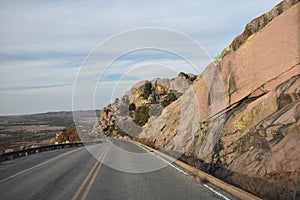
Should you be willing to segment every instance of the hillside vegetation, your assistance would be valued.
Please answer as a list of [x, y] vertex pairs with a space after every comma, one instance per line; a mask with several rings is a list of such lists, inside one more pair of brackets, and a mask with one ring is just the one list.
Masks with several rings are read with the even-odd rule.
[[[171, 154], [182, 155], [180, 159], [225, 181], [242, 188], [265, 199], [293, 199], [300, 185], [300, 55], [300, 4], [298, 0], [285, 0], [270, 11], [247, 24], [245, 31], [232, 42], [215, 61], [198, 77], [187, 76], [183, 73], [172, 80], [159, 79], [139, 82], [121, 98], [101, 110], [99, 121], [95, 126], [94, 131], [101, 132], [110, 137], [119, 137], [124, 135]], [[178, 87], [174, 88], [174, 81]], [[120, 116], [120, 107], [122, 111]]]

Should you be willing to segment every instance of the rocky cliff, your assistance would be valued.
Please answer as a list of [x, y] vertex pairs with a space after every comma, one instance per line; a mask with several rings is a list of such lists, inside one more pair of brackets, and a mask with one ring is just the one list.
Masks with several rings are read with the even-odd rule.
[[142, 131], [142, 127], [146, 125], [150, 121], [158, 117], [161, 113], [163, 109], [182, 95], [196, 79], [196, 76], [192, 74], [186, 74], [182, 72], [176, 77], [171, 79], [165, 78], [159, 78], [149, 81], [141, 81], [137, 83], [127, 92], [121, 98], [117, 98], [114, 103], [108, 105], [100, 111], [100, 117], [98, 123], [95, 124], [93, 130], [94, 134], [101, 133], [107, 136], [111, 137], [138, 136]]
[[[118, 122], [119, 126], [136, 133], [132, 135], [139, 140], [161, 150], [181, 155], [181, 159], [230, 183], [240, 187], [266, 199], [293, 199], [300, 186], [300, 56], [300, 4], [298, 0], [285, 0], [268, 13], [254, 20], [247, 25], [243, 34], [237, 37], [229, 47], [224, 50], [220, 57], [205, 70], [185, 91], [182, 95], [167, 104], [165, 108], [157, 114], [147, 118], [147, 123], [141, 124], [142, 128], [134, 128], [134, 123], [126, 123]], [[136, 93], [133, 91], [145, 91], [145, 89], [132, 91], [116, 102], [114, 106], [108, 107], [101, 112], [100, 127], [110, 136], [108, 123], [115, 124], [117, 120], [114, 115], [121, 105], [134, 103], [139, 107], [152, 101], [161, 103], [160, 97], [166, 98], [165, 88], [154, 87], [151, 81], [151, 93], [141, 100], [141, 92]], [[142, 88], [150, 88], [145, 81]], [[136, 113], [131, 113], [134, 122]], [[113, 125], [113, 130], [117, 133], [117, 129]], [[121, 119], [126, 122], [126, 117]], [[158, 92], [161, 96], [156, 96]]]
[[[180, 99], [166, 108], [164, 112], [149, 125], [143, 129], [142, 135], [147, 139], [147, 143], [157, 148], [181, 153], [186, 161], [227, 181], [262, 197], [272, 199], [277, 198], [292, 199], [295, 191], [300, 184], [300, 128], [299, 124], [300, 108], [300, 47], [299, 26], [300, 22], [299, 15], [300, 3], [293, 4], [287, 1], [274, 8], [272, 12], [283, 5], [291, 5], [282, 14], [271, 17], [267, 24], [260, 25], [261, 17], [247, 25], [246, 30], [254, 24], [259, 25], [252, 34], [239, 36], [230, 46], [231, 50], [226, 50], [217, 61], [215, 67], [220, 74], [224, 85], [224, 95], [225, 106], [216, 106], [219, 102], [211, 102], [211, 95], [218, 91], [217, 88], [207, 88], [207, 77], [214, 81], [213, 67], [209, 67]], [[234, 45], [239, 38], [244, 38], [239, 47]], [[218, 109], [213, 109], [214, 105]]]

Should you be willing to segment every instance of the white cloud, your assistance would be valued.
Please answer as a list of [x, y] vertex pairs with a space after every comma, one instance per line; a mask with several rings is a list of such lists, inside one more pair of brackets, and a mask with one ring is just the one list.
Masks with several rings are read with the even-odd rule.
[[[225, 48], [235, 36], [241, 33], [247, 22], [269, 10], [280, 1], [263, 1], [259, 0], [245, 1], [236, 0], [224, 1], [132, 1], [128, 0], [122, 1], [86, 1], [72, 0], [54, 1], [18, 0], [14, 1], [2, 0], [0, 4], [0, 24], [1, 28], [0, 37], [0, 114], [32, 112], [41, 112], [49, 110], [69, 110], [73, 81], [81, 63], [92, 48], [109, 37], [122, 31], [140, 27], [159, 27], [177, 30], [189, 36], [201, 44], [213, 58]], [[113, 70], [108, 70], [107, 73], [110, 77], [128, 71], [132, 65], [144, 65], [148, 62], [154, 62], [155, 58], [151, 57], [144, 59], [130, 56], [126, 59], [122, 59], [114, 64]], [[157, 57], [156, 61], [163, 65], [171, 65], [175, 70], [187, 71], [188, 65], [180, 65], [181, 61]], [[103, 94], [97, 100], [97, 105], [106, 105], [112, 82], [107, 82]], [[104, 69], [105, 55], [102, 61], [97, 60], [94, 71], [85, 72], [87, 82], [98, 71], [96, 67]], [[167, 69], [152, 71], [152, 76], [161, 76], [170, 75]], [[115, 52], [118, 47], [127, 45], [121, 42], [106, 52], [102, 52], [108, 55]], [[122, 93], [132, 82], [124, 79], [124, 85], [117, 93]], [[132, 75], [143, 77], [146, 71], [136, 71]], [[184, 47], [184, 51], [193, 52], [189, 47]], [[181, 46], [177, 41], [173, 45]]]

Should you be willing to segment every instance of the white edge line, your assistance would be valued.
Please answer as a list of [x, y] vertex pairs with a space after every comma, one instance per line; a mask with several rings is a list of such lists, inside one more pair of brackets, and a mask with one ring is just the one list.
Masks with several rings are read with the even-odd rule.
[[0, 180], [0, 183], [4, 182], [17, 176], [27, 172], [34, 169], [39, 167], [52, 161], [67, 155], [77, 151], [81, 149], [80, 147], [80, 149], [76, 149], [65, 153], [51, 159], [41, 163], [32, 167], [17, 173], [8, 177], [4, 179]]
[[214, 189], [210, 187], [206, 184], [204, 184], [202, 185], [211, 191], [218, 195], [226, 200], [231, 200], [229, 198], [220, 193]]
[[[163, 158], [156, 154], [141, 146], [139, 146], [147, 152], [153, 155], [154, 155], [160, 159], [164, 162], [171, 166], [180, 172], [186, 175], [189, 175], [186, 172], [177, 167], [171, 163], [167, 161]], [[211, 191], [218, 195], [226, 200], [230, 200], [230, 199], [217, 191], [210, 187], [206, 184], [204, 184], [202, 185]]]
[[154, 155], [161, 160], [177, 170], [185, 175], [189, 175], [187, 173], [174, 165], [170, 162], [169, 162], [160, 156], [156, 154], [141, 146], [139, 146], [147, 152], [153, 155]]
[[167, 161], [163, 158], [157, 155], [156, 156], [160, 159], [174, 168], [185, 175], [189, 175], [187, 173], [179, 168], [173, 164]]

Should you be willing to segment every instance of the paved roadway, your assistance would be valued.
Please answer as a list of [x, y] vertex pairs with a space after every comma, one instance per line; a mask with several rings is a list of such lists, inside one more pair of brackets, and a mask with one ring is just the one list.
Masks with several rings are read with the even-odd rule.
[[[169, 199], [173, 200], [180, 199], [231, 199], [222, 195], [226, 194], [220, 190], [218, 195], [209, 188], [197, 183], [187, 175], [181, 172], [173, 165], [167, 165], [165, 161], [154, 154], [146, 153], [145, 150], [129, 141], [121, 140], [111, 140], [99, 144], [87, 146], [89, 152], [85, 147], [75, 148], [63, 149], [40, 153], [0, 163], [0, 200], [29, 199], [74, 199], [113, 199], [131, 199], [129, 200], [141, 199], [145, 200], [150, 199]], [[145, 173], [135, 173], [143, 170]], [[100, 158], [95, 160], [94, 156]]]

